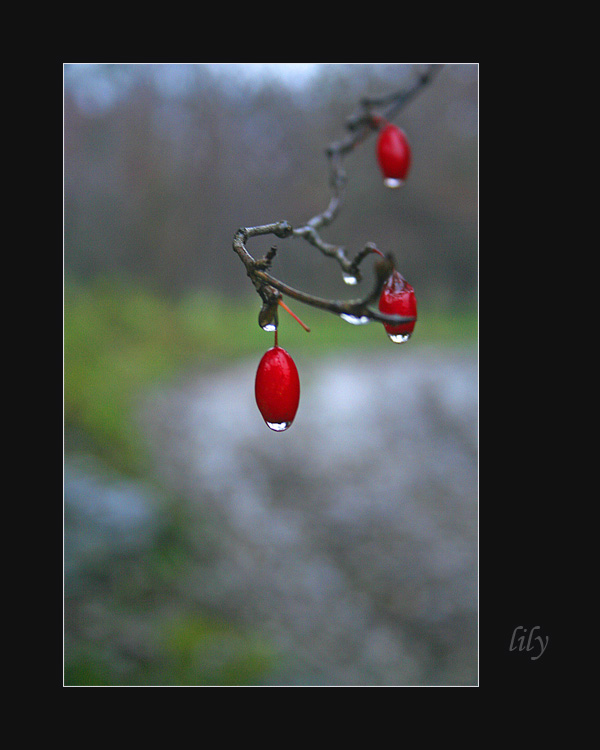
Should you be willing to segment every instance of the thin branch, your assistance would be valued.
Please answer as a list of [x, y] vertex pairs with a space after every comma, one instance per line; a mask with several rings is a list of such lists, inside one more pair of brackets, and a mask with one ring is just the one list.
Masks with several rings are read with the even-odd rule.
[[[277, 305], [282, 293], [302, 303], [339, 315], [352, 322], [368, 322], [372, 320], [395, 324], [414, 321], [413, 317], [383, 314], [372, 307], [378, 300], [385, 282], [394, 269], [394, 262], [391, 255], [382, 253], [373, 243], [369, 243], [350, 260], [343, 247], [324, 241], [318, 231], [321, 227], [329, 225], [338, 214], [343, 204], [346, 176], [342, 160], [383, 123], [392, 119], [426, 84], [430, 83], [442, 67], [434, 64], [418, 75], [411, 85], [380, 97], [363, 98], [357, 111], [347, 119], [346, 126], [348, 133], [344, 138], [329, 145], [325, 152], [330, 166], [330, 185], [332, 192], [327, 208], [299, 227], [293, 227], [287, 220], [259, 226], [240, 228], [234, 235], [233, 248], [245, 265], [247, 273], [264, 302], [259, 317], [259, 325], [277, 327]], [[325, 255], [337, 260], [346, 279], [356, 283], [362, 278], [359, 266], [368, 255], [375, 254], [379, 256], [374, 265], [376, 279], [373, 289], [364, 298], [345, 301], [323, 299], [294, 288], [272, 276], [268, 271], [276, 251], [274, 246], [265, 257], [255, 260], [247, 250], [246, 244], [250, 238], [270, 234], [283, 239], [292, 236], [302, 238]]]
[[298, 290], [275, 278], [265, 271], [256, 271], [257, 278], [282, 293], [298, 301], [344, 317], [358, 323], [373, 320], [389, 323], [398, 324], [411, 322], [416, 318], [408, 316], [388, 315], [370, 307], [379, 300], [384, 284], [395, 267], [391, 256], [385, 256], [382, 260], [377, 261], [374, 266], [376, 277], [375, 283], [370, 293], [363, 298], [352, 300], [330, 300], [314, 296]]

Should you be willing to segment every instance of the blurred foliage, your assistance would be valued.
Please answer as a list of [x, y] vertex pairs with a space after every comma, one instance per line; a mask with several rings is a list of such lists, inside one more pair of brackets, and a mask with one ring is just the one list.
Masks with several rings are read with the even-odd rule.
[[[64, 411], [67, 448], [87, 440], [87, 447], [120, 471], [138, 473], [144, 470], [144, 452], [131, 415], [137, 399], [149, 385], [169, 382], [187, 369], [206, 369], [216, 367], [239, 356], [259, 357], [273, 342], [272, 335], [261, 330], [256, 322], [261, 300], [257, 297], [229, 299], [220, 294], [199, 293], [173, 298], [135, 282], [100, 277], [87, 284], [66, 280], [64, 291]], [[366, 326], [352, 326], [327, 313], [297, 305], [295, 311], [311, 328], [309, 335], [284, 311], [280, 310], [279, 343], [287, 348], [314, 356], [346, 348], [375, 348], [392, 346], [381, 327], [374, 323]], [[419, 307], [419, 322], [409, 346], [435, 342], [439, 344], [474, 343], [478, 316], [473, 308], [452, 311]]]
[[165, 669], [176, 681], [178, 685], [227, 685], [252, 684], [259, 679], [271, 662], [271, 653], [269, 648], [258, 640], [242, 634], [229, 624], [208, 620], [204, 618], [189, 616], [174, 623], [163, 633]]
[[[81, 641], [70, 645], [67, 651], [63, 683], [68, 686], [144, 686], [219, 686], [260, 684], [261, 679], [273, 662], [272, 650], [259, 639], [245, 633], [228, 623], [195, 614], [186, 614], [154, 623], [132, 649], [119, 643], [119, 633], [112, 632], [104, 639]], [[112, 612], [113, 623], [121, 621], [126, 627], [135, 629], [135, 621]]]
[[[133, 471], [143, 460], [130, 417], [132, 403], [145, 386], [170, 379], [185, 366], [203, 365], [217, 357], [229, 356], [237, 350], [225, 345], [217, 333], [221, 328], [225, 339], [228, 330], [235, 330], [234, 322], [240, 319], [240, 312], [216, 296], [203, 298], [201, 303], [190, 299], [175, 303], [164, 295], [136, 284], [129, 285], [102, 277], [87, 285], [66, 280], [64, 292], [64, 361], [65, 375], [64, 400], [65, 426], [69, 434], [83, 433], [92, 439], [93, 446], [107, 460], [121, 470]], [[239, 336], [237, 351], [249, 343], [248, 337]]]
[[[165, 685], [235, 685], [258, 684], [275, 662], [274, 654], [266, 643], [247, 630], [224, 620], [220, 614], [201, 611], [183, 592], [181, 582], [214, 554], [214, 541], [196, 513], [192, 518], [188, 506], [182, 498], [165, 496], [156, 511], [156, 527], [148, 544], [113, 553], [100, 549], [94, 554], [78, 555], [76, 569], [69, 567], [65, 588], [65, 635], [64, 684], [68, 686]], [[71, 543], [77, 509], [67, 505], [67, 544]], [[201, 554], [190, 537], [202, 536]], [[89, 527], [95, 523], [91, 516], [84, 523]]]

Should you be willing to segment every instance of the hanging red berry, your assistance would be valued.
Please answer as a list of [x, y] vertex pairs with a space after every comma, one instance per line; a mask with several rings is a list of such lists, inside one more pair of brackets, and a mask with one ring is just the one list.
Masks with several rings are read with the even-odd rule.
[[257, 405], [268, 427], [276, 431], [286, 430], [292, 424], [298, 408], [300, 395], [300, 385], [298, 372], [294, 361], [287, 351], [276, 345], [265, 352], [258, 366], [255, 382], [255, 394]]
[[[416, 298], [413, 287], [407, 282], [398, 271], [394, 270], [386, 282], [379, 299], [379, 311], [386, 314], [417, 317], [417, 307]], [[395, 343], [403, 343], [409, 339], [415, 327], [416, 320], [396, 325], [384, 323], [384, 327], [390, 339]]]
[[411, 149], [405, 134], [400, 128], [393, 124], [387, 124], [380, 132], [377, 142], [377, 158], [384, 177], [384, 183], [389, 187], [398, 187], [402, 185], [406, 178], [411, 165]]

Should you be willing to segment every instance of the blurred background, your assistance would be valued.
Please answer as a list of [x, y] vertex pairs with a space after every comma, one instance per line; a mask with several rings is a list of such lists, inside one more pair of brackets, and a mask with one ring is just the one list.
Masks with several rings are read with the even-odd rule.
[[[310, 335], [281, 310], [278, 342], [294, 356], [301, 377], [301, 404], [292, 428], [278, 435], [265, 426], [254, 402], [254, 375], [260, 358], [274, 340], [256, 324], [261, 302], [231, 246], [236, 229], [285, 219], [297, 227], [326, 207], [330, 196], [325, 146], [343, 136], [345, 122], [362, 97], [384, 94], [409, 84], [422, 66], [410, 64], [201, 63], [197, 64], [65, 64], [64, 69], [64, 678], [66, 685], [469, 685], [477, 684], [477, 456], [478, 64], [448, 64], [394, 120], [406, 133], [414, 155], [409, 179], [400, 190], [385, 189], [375, 159], [375, 135], [346, 158], [347, 194], [341, 213], [321, 235], [355, 254], [369, 241], [395, 256], [398, 269], [415, 288], [420, 313], [414, 334], [408, 343], [394, 346], [377, 323], [355, 327], [330, 314], [287, 301], [312, 330]], [[273, 274], [295, 287], [329, 299], [361, 296], [371, 281], [368, 261], [360, 287], [345, 286], [338, 266], [305, 242], [268, 236], [247, 243], [255, 258], [277, 244]]]

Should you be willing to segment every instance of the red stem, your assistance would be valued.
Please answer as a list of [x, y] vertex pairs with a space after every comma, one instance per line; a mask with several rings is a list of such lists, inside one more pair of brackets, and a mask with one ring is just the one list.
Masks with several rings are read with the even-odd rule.
[[279, 305], [283, 307], [304, 329], [305, 331], [310, 332], [310, 328], [299, 319], [281, 299], [278, 300]]

